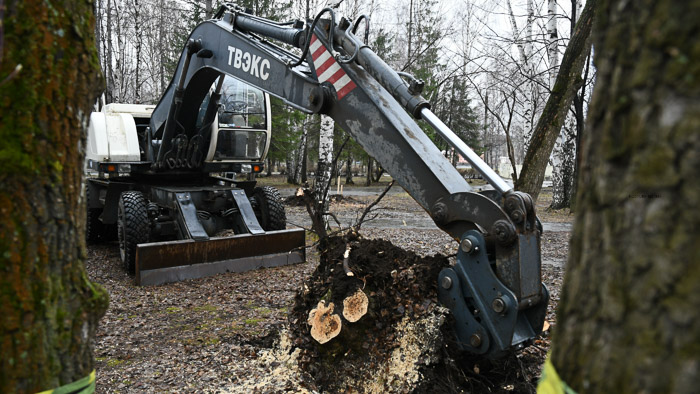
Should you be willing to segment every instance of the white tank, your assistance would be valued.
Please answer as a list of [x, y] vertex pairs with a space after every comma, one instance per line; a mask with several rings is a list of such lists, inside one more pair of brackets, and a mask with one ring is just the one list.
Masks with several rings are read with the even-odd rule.
[[104, 106], [100, 112], [93, 112], [90, 117], [87, 140], [86, 159], [98, 162], [137, 162], [141, 160], [135, 118], [142, 118], [149, 119], [155, 106], [151, 105], [121, 104], [109, 104]]

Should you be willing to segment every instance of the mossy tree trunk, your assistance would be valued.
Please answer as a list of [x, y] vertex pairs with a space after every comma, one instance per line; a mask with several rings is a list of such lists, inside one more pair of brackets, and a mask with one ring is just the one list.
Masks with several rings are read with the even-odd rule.
[[530, 139], [521, 172], [515, 184], [515, 189], [529, 193], [536, 201], [542, 186], [546, 168], [556, 141], [559, 135], [574, 96], [582, 82], [581, 74], [590, 46], [590, 36], [593, 20], [593, 10], [597, 0], [588, 0], [562, 59], [558, 74], [550, 95]]
[[81, 192], [84, 134], [93, 101], [97, 96], [100, 80], [94, 38], [93, 5], [91, 1], [68, 0], [47, 2], [40, 0], [6, 0], [1, 14], [0, 106], [0, 270], [0, 393], [38, 392], [68, 384], [86, 376], [94, 369], [93, 342], [97, 321], [106, 309], [108, 297], [104, 289], [88, 280], [84, 267], [86, 252], [84, 237], [85, 207]]
[[696, 393], [700, 367], [700, 246], [697, 230], [700, 226], [700, 131], [700, 44], [696, 36], [700, 28], [700, 1], [626, 1], [598, 0], [594, 32], [595, 60], [598, 71], [583, 147], [583, 164], [579, 180], [578, 206], [569, 260], [554, 333], [552, 361], [564, 381], [580, 392], [603, 393]]

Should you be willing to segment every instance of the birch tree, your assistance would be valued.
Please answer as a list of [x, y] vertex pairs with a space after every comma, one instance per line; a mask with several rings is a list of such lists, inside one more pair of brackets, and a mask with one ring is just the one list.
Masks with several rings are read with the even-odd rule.
[[556, 81], [542, 114], [539, 119], [526, 154], [521, 173], [515, 188], [528, 193], [536, 200], [541, 189], [545, 172], [555, 141], [559, 134], [576, 91], [582, 82], [581, 74], [590, 46], [590, 36], [593, 20], [593, 10], [597, 0], [588, 0], [581, 16], [581, 20], [577, 24], [576, 29], [564, 54]]
[[523, 71], [524, 87], [522, 102], [523, 111], [522, 118], [523, 139], [525, 143], [525, 148], [528, 145], [532, 131], [533, 120], [536, 112], [536, 99], [534, 77], [535, 79], [535, 69], [533, 61], [533, 47], [534, 40], [533, 31], [533, 27], [535, 19], [535, 12], [533, 0], [527, 0], [526, 10], [527, 16], [524, 31], [524, 37], [521, 37], [510, 0], [507, 0], [507, 4], [510, 22], [513, 33], [513, 40], [517, 47], [520, 58], [520, 67]]
[[334, 120], [330, 116], [324, 115], [320, 115], [321, 121], [319, 137], [319, 156], [315, 179], [315, 184], [316, 196], [319, 206], [326, 210], [328, 207], [328, 195], [332, 174], [333, 150], [333, 135], [335, 124]]
[[[550, 208], [559, 209], [571, 207], [573, 199], [578, 150], [577, 142], [583, 127], [583, 99], [578, 92], [574, 95], [572, 107], [567, 115], [560, 133], [555, 143], [550, 162], [553, 168], [552, 178], [553, 194]], [[571, 33], [575, 32], [575, 25], [583, 7], [582, 1], [572, 0], [571, 5], [572, 10], [571, 17]], [[586, 85], [588, 78], [588, 61], [586, 61], [586, 68], [582, 81], [581, 91], [585, 96]]]

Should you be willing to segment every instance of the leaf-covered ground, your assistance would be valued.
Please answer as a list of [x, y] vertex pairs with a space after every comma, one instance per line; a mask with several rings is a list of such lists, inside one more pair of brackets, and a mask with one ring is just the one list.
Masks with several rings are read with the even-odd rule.
[[[95, 349], [97, 360], [97, 393], [181, 392], [266, 392], [313, 391], [315, 387], [307, 372], [298, 368], [298, 352], [285, 340], [288, 316], [292, 309], [295, 295], [319, 263], [313, 248], [309, 249], [307, 264], [224, 275], [152, 287], [137, 287], [121, 267], [116, 244], [89, 245], [87, 267], [90, 277], [106, 287], [111, 297], [109, 310], [100, 323]], [[387, 239], [395, 245], [423, 256], [454, 254], [456, 246], [443, 232], [424, 224], [428, 215], [402, 191], [391, 194], [379, 205], [378, 218], [363, 225], [362, 235], [366, 238]], [[546, 335], [512, 359], [503, 371], [512, 371], [510, 376], [488, 374], [495, 366], [483, 360], [472, 360], [464, 366], [464, 379], [456, 389], [477, 392], [514, 392], [525, 390], [517, 382], [536, 382], [549, 341]], [[569, 231], [545, 232], [542, 239], [543, 279], [552, 296], [547, 320], [554, 327], [554, 311], [559, 295], [568, 248]], [[349, 220], [356, 217], [365, 204], [373, 200], [372, 195], [340, 199], [331, 206], [332, 211]], [[571, 222], [571, 216], [561, 212], [545, 212], [547, 198], [546, 193], [537, 206], [543, 222]], [[304, 207], [286, 206], [291, 221], [298, 220], [303, 225]], [[407, 219], [414, 220], [416, 225], [402, 224]], [[309, 236], [306, 241], [311, 245], [314, 237]]]

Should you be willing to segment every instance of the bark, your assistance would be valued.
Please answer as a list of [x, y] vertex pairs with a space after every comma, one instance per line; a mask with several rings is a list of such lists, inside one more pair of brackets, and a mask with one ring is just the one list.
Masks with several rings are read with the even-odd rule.
[[4, 31], [0, 69], [0, 82], [18, 64], [22, 64], [21, 72], [15, 77], [0, 84], [0, 190], [0, 345], [0, 393], [40, 392], [71, 383], [89, 375], [94, 368], [93, 344], [97, 320], [105, 313], [108, 296], [102, 287], [89, 281], [84, 268], [86, 252], [84, 240], [85, 206], [81, 190], [84, 132], [92, 106], [100, 88], [99, 64], [94, 37], [94, 15], [91, 1], [67, 1], [47, 6], [46, 2], [38, 0], [17, 0], [8, 2], [0, 26]]
[[299, 183], [305, 184], [308, 180], [307, 176], [308, 172], [307, 164], [308, 160], [308, 130], [305, 126], [302, 134], [301, 149], [300, 148], [301, 155], [300, 162], [300, 166]]
[[583, 143], [583, 164], [579, 180], [578, 206], [569, 259], [553, 339], [552, 362], [562, 379], [576, 391], [595, 393], [696, 393], [700, 366], [700, 247], [697, 234], [700, 223], [700, 177], [696, 174], [700, 164], [700, 54], [697, 37], [700, 26], [700, 1], [677, 2], [644, 0], [635, 2], [600, 0], [596, 9], [595, 60], [598, 73]]
[[532, 135], [525, 157], [520, 175], [515, 189], [529, 193], [536, 200], [541, 189], [545, 171], [555, 142], [559, 134], [574, 95], [581, 83], [581, 73], [590, 45], [590, 35], [593, 19], [593, 10], [597, 0], [589, 0], [586, 4], [573, 36], [564, 54], [556, 81], [542, 114]]
[[556, 79], [558, 63], [559, 62], [558, 49], [557, 13], [557, 4], [555, 0], [548, 0], [548, 14], [547, 33], [548, 37], [547, 42], [547, 49], [550, 66], [549, 75], [550, 88], [554, 86]]
[[205, 0], [205, 18], [207, 19], [212, 17], [213, 15], [213, 7], [212, 0]]
[[296, 181], [295, 176], [296, 172], [295, 170], [296, 166], [294, 158], [295, 152], [290, 150], [287, 154], [286, 159], [286, 175], [287, 183], [294, 184], [295, 184]]
[[[551, 159], [553, 169], [552, 180], [552, 202], [549, 208], [556, 209], [570, 207], [573, 171], [572, 160], [571, 156], [576, 154], [572, 147], [570, 136], [571, 122], [569, 121], [569, 127], [564, 126], [556, 140]], [[549, 39], [548, 46], [548, 50], [550, 65], [550, 88], [553, 88], [556, 80], [556, 68], [558, 64], [557, 38], [556, 21], [555, 17], [556, 13], [556, 2], [553, 0], [548, 0], [548, 12], [549, 16], [548, 27], [548, 33]], [[572, 18], [572, 25], [574, 25], [576, 12], [574, 7]], [[571, 113], [567, 112], [567, 120], [571, 119]]]
[[[568, 114], [566, 123], [569, 125], [564, 127], [557, 139], [552, 157], [553, 171], [553, 194], [550, 209], [572, 208], [576, 191], [576, 181], [580, 156], [580, 138], [583, 134], [584, 118], [584, 110], [585, 82], [588, 78], [590, 49], [586, 61], [586, 68], [582, 78], [583, 84], [580, 91], [574, 94], [572, 107]], [[572, 0], [571, 35], [575, 33], [575, 23], [583, 7], [580, 1]]]
[[366, 180], [365, 184], [366, 186], [370, 186], [372, 182], [373, 162], [375, 161], [371, 158], [373, 157], [368, 157]]
[[591, 60], [591, 53], [589, 48], [589, 53], [586, 62], [586, 70], [583, 77], [584, 84], [581, 88], [580, 92], [574, 96], [574, 108], [576, 119], [576, 126], [575, 149], [576, 155], [574, 165], [574, 170], [572, 190], [571, 194], [573, 197], [570, 206], [571, 212], [575, 211], [576, 200], [575, 197], [577, 195], [578, 185], [578, 176], [579, 170], [582, 164], [581, 156], [582, 146], [582, 139], [584, 132], [584, 102], [586, 94], [586, 86], [585, 81], [587, 81], [590, 69]]
[[[319, 160], [316, 173], [315, 182], [315, 187], [318, 206], [325, 212], [328, 208], [328, 195], [332, 178], [333, 160], [333, 142], [334, 122], [332, 118], [326, 115], [321, 115], [321, 124], [319, 136]], [[326, 217], [323, 216], [325, 222]]]
[[576, 152], [575, 148], [576, 128], [574, 117], [571, 115], [567, 117], [567, 125], [563, 127], [558, 138], [557, 138], [551, 160], [553, 168], [552, 181], [552, 202], [550, 206], [551, 209], [562, 209], [570, 207], [571, 203], [573, 199], [572, 195]]
[[141, 61], [142, 41], [143, 41], [140, 16], [140, 6], [138, 0], [134, 0], [134, 33], [136, 42], [135, 57], [136, 61], [135, 66], [135, 102], [140, 104], [141, 100], [141, 92], [140, 69]]
[[346, 175], [345, 184], [354, 184], [353, 178], [352, 175], [352, 156], [348, 155], [346, 162]]
[[158, 97], [162, 95], [165, 91], [167, 87], [166, 77], [165, 72], [165, 65], [166, 61], [165, 50], [165, 20], [164, 11], [165, 5], [164, 0], [159, 0], [159, 7], [158, 33], [159, 49], [159, 57], [160, 61], [158, 66], [159, 84], [160, 88], [156, 96]]
[[525, 146], [528, 146], [531, 140], [532, 132], [532, 127], [535, 114], [536, 98], [534, 92], [536, 86], [534, 82], [535, 74], [533, 59], [533, 46], [534, 38], [533, 34], [534, 12], [533, 0], [527, 0], [527, 12], [528, 14], [526, 27], [525, 50], [525, 54], [526, 58], [523, 66], [526, 71], [524, 106], [524, 124], [523, 129]]
[[107, 46], [105, 58], [106, 58], [106, 66], [105, 70], [106, 74], [106, 87], [105, 89], [106, 103], [110, 103], [114, 102], [114, 92], [115, 86], [114, 82], [113, 55], [114, 51], [112, 37], [112, 17], [113, 7], [112, 9], [113, 0], [107, 0], [107, 7], [106, 11], [107, 19], [107, 35], [106, 33]]
[[333, 129], [335, 124], [330, 116], [325, 115], [321, 115], [321, 130], [318, 141], [318, 168], [316, 172], [316, 191], [321, 192], [316, 195], [325, 207], [328, 200], [328, 186], [331, 181], [333, 157]]
[[514, 13], [512, 8], [512, 4], [510, 0], [508, 0], [507, 3], [511, 25], [513, 32], [514, 37], [516, 40], [515, 44], [517, 46], [521, 61], [525, 65], [527, 61], [527, 59], [522, 41], [518, 39], [518, 29]]
[[484, 95], [484, 112], [483, 135], [483, 145], [485, 150], [484, 155], [485, 160], [488, 165], [493, 168], [495, 167], [492, 158], [491, 159], [492, 153], [489, 131], [490, 122], [489, 121], [489, 113], [488, 109], [489, 105], [489, 96], [487, 91]]

